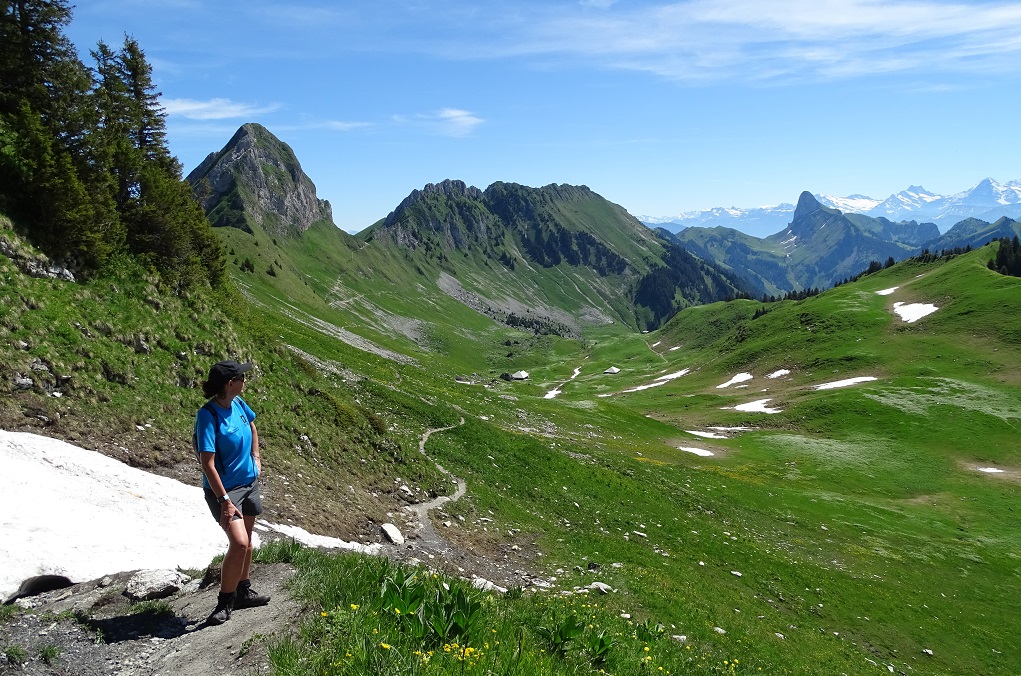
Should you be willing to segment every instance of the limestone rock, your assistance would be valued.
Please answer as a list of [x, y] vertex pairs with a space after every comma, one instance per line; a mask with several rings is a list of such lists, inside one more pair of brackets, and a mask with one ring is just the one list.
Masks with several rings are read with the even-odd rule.
[[405, 539], [398, 528], [394, 524], [386, 523], [381, 526], [382, 533], [390, 542], [397, 545], [401, 545], [405, 543]]
[[165, 598], [176, 593], [192, 579], [177, 570], [144, 570], [137, 573], [128, 581], [124, 594], [135, 601], [150, 600]]
[[187, 177], [207, 214], [216, 212], [215, 227], [228, 226], [250, 231], [249, 222], [257, 223], [273, 236], [297, 236], [317, 222], [326, 221], [332, 223], [332, 209], [328, 201], [318, 199], [315, 186], [302, 169], [291, 148], [261, 125], [250, 123], [242, 126], [222, 150], [211, 154]]

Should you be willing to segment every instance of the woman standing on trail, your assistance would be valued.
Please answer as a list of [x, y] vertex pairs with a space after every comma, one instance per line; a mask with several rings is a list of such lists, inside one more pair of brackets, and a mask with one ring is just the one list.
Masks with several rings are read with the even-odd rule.
[[240, 396], [244, 386], [246, 372], [252, 369], [252, 363], [239, 364], [235, 361], [221, 361], [212, 366], [207, 379], [201, 386], [208, 401], [197, 411], [194, 429], [196, 445], [202, 470], [205, 499], [213, 516], [224, 530], [229, 540], [229, 547], [222, 564], [220, 591], [215, 609], [206, 620], [210, 624], [221, 624], [230, 619], [232, 610], [268, 604], [270, 598], [256, 593], [251, 587], [249, 576], [252, 557], [252, 534], [256, 516], [263, 513], [258, 479], [261, 469], [258, 435], [254, 420], [256, 415]]

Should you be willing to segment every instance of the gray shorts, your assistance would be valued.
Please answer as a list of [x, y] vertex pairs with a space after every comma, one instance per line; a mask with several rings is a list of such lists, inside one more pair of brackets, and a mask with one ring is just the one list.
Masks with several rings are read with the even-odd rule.
[[[227, 491], [232, 503], [246, 516], [257, 516], [262, 514], [263, 510], [258, 477], [250, 484], [244, 485], [233, 488]], [[204, 497], [214, 519], [219, 523], [221, 514], [221, 506], [217, 497], [210, 488], [204, 486]]]

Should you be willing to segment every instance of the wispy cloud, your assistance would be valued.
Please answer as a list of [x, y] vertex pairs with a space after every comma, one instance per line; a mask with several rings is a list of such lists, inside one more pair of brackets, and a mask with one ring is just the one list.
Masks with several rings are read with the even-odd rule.
[[257, 106], [233, 101], [223, 98], [216, 98], [204, 101], [179, 98], [177, 99], [164, 99], [162, 102], [168, 115], [181, 117], [193, 120], [214, 120], [236, 118], [246, 118], [279, 110], [282, 106], [278, 104], [266, 106]]
[[[581, 0], [580, 5], [537, 7], [528, 22], [508, 17], [502, 39], [478, 45], [479, 52], [491, 57], [524, 56], [575, 59], [612, 68], [641, 70], [678, 80], [731, 78], [761, 80], [792, 78], [834, 79], [881, 73], [1014, 73], [1021, 51], [1021, 3], [969, 3], [932, 0], [697, 0], [638, 5], [613, 4], [607, 0]], [[589, 7], [605, 9], [594, 14]]]
[[344, 132], [367, 128], [375, 125], [373, 123], [365, 122], [358, 122], [331, 120], [323, 122], [322, 126], [327, 129]]
[[440, 111], [436, 117], [439, 123], [439, 129], [448, 136], [461, 137], [471, 134], [484, 120], [469, 111], [451, 108], [447, 108]]
[[470, 111], [452, 108], [445, 108], [436, 112], [419, 114], [413, 116], [395, 115], [392, 120], [399, 124], [409, 124], [424, 127], [434, 134], [460, 138], [468, 136], [479, 126], [484, 123], [483, 119]]

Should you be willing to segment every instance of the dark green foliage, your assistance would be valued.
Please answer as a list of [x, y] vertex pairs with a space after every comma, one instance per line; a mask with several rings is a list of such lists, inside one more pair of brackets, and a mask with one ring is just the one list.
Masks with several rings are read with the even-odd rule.
[[1003, 238], [998, 240], [999, 246], [995, 258], [989, 261], [988, 267], [1005, 275], [1017, 277], [1021, 277], [1021, 241], [1017, 235], [1011, 239]]
[[512, 312], [506, 317], [505, 322], [508, 326], [529, 330], [533, 332], [537, 335], [555, 335], [563, 337], [572, 336], [574, 332], [569, 327], [562, 323], [547, 317], [529, 315], [531, 314], [521, 315]]
[[179, 289], [202, 283], [221, 284], [225, 267], [222, 249], [180, 175], [180, 167], [167, 148], [163, 109], [152, 81], [152, 71], [139, 44], [129, 36], [118, 53], [101, 41], [91, 53], [96, 65], [92, 72], [78, 58], [74, 47], [62, 32], [71, 19], [71, 7], [64, 1], [25, 0], [5, 3], [0, 25], [0, 209], [10, 215], [19, 231], [51, 258], [85, 276], [101, 271], [121, 253], [132, 253]]
[[[715, 266], [709, 265], [691, 255], [683, 246], [667, 245], [663, 258], [666, 265], [652, 270], [641, 279], [637, 287], [634, 300], [635, 304], [649, 311], [645, 318], [645, 328], [655, 329], [685, 305], [713, 302], [732, 298], [736, 295], [748, 296], [747, 283]], [[741, 290], [738, 295], [733, 292], [735, 288]]]

